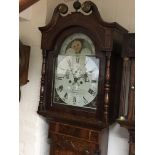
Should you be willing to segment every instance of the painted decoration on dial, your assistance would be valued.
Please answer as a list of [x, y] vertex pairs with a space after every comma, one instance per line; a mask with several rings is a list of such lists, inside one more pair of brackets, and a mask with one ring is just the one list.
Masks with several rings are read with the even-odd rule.
[[80, 33], [75, 33], [65, 39], [61, 46], [60, 53], [58, 56], [55, 71], [54, 93], [54, 103], [62, 104], [79, 107], [83, 107], [87, 108], [96, 109], [96, 100], [98, 89], [99, 67], [99, 59], [95, 57], [95, 49], [94, 45], [92, 41], [89, 37], [84, 34]]
[[76, 54], [85, 55], [95, 55], [95, 49], [94, 45], [92, 41], [89, 37], [84, 34], [80, 33], [76, 33], [72, 35], [65, 39], [65, 41], [64, 41], [60, 50], [60, 54], [71, 55], [78, 55]]

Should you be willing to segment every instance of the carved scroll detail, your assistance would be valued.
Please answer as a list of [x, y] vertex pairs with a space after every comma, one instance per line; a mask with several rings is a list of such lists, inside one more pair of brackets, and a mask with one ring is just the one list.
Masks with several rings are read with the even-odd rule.
[[97, 6], [91, 1], [85, 1], [82, 5], [82, 10], [86, 13], [90, 13], [90, 12], [95, 15], [99, 17], [100, 17], [100, 14], [99, 14]]
[[44, 91], [45, 87], [45, 76], [46, 64], [46, 60], [47, 52], [45, 51], [42, 52], [43, 60], [42, 66], [41, 77], [41, 83], [40, 94], [40, 98], [38, 110], [41, 111], [45, 109], [44, 102], [44, 93], [45, 89]]
[[106, 71], [105, 78], [104, 93], [104, 117], [106, 125], [108, 125], [108, 121], [110, 120], [108, 120], [109, 110], [109, 105], [110, 99], [109, 101], [110, 86], [110, 55], [109, 53], [106, 57]]

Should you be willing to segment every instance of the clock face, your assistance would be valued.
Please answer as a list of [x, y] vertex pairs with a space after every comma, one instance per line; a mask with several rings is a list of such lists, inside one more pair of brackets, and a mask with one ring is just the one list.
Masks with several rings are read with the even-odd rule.
[[[58, 56], [57, 61], [57, 65], [55, 71], [54, 95], [54, 102], [57, 103], [62, 104], [79, 107], [83, 107], [87, 108], [96, 109], [96, 100], [98, 89], [99, 67], [99, 59], [94, 56], [93, 45], [94, 44], [87, 46], [89, 47], [83, 47], [84, 39], [78, 37], [80, 36], [76, 34], [74, 37], [72, 35], [71, 38], [66, 39], [61, 49], [62, 54]], [[85, 42], [90, 43], [90, 40], [85, 40]], [[79, 35], [82, 36], [84, 35]], [[84, 38], [87, 39], [89, 38]]]

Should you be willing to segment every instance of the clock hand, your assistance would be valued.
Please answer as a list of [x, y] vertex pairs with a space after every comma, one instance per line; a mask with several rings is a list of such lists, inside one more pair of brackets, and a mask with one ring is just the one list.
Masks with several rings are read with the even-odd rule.
[[77, 83], [79, 87], [78, 79], [80, 78], [76, 78], [75, 76], [74, 81], [72, 84], [73, 86], [76, 82]]
[[72, 74], [74, 80], [75, 77], [73, 73], [73, 69], [71, 67], [71, 63], [69, 59], [67, 62], [69, 67]]
[[87, 74], [86, 72], [83, 76], [83, 77], [85, 81], [85, 82], [89, 82], [89, 79]]

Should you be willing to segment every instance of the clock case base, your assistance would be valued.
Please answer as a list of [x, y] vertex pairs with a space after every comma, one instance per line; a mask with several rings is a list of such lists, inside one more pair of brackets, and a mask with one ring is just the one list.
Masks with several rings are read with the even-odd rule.
[[[49, 129], [49, 134], [48, 136], [50, 140], [51, 149], [50, 150], [50, 155], [93, 155], [100, 155], [101, 151], [99, 145], [101, 132], [99, 132], [99, 131], [86, 128], [82, 128], [77, 126], [74, 126], [66, 124], [55, 122], [50, 122]], [[107, 154], [108, 142], [108, 133], [107, 131], [105, 135], [104, 133], [104, 141], [107, 143], [104, 143], [104, 150], [102, 147], [102, 154], [105, 153], [105, 155]]]

